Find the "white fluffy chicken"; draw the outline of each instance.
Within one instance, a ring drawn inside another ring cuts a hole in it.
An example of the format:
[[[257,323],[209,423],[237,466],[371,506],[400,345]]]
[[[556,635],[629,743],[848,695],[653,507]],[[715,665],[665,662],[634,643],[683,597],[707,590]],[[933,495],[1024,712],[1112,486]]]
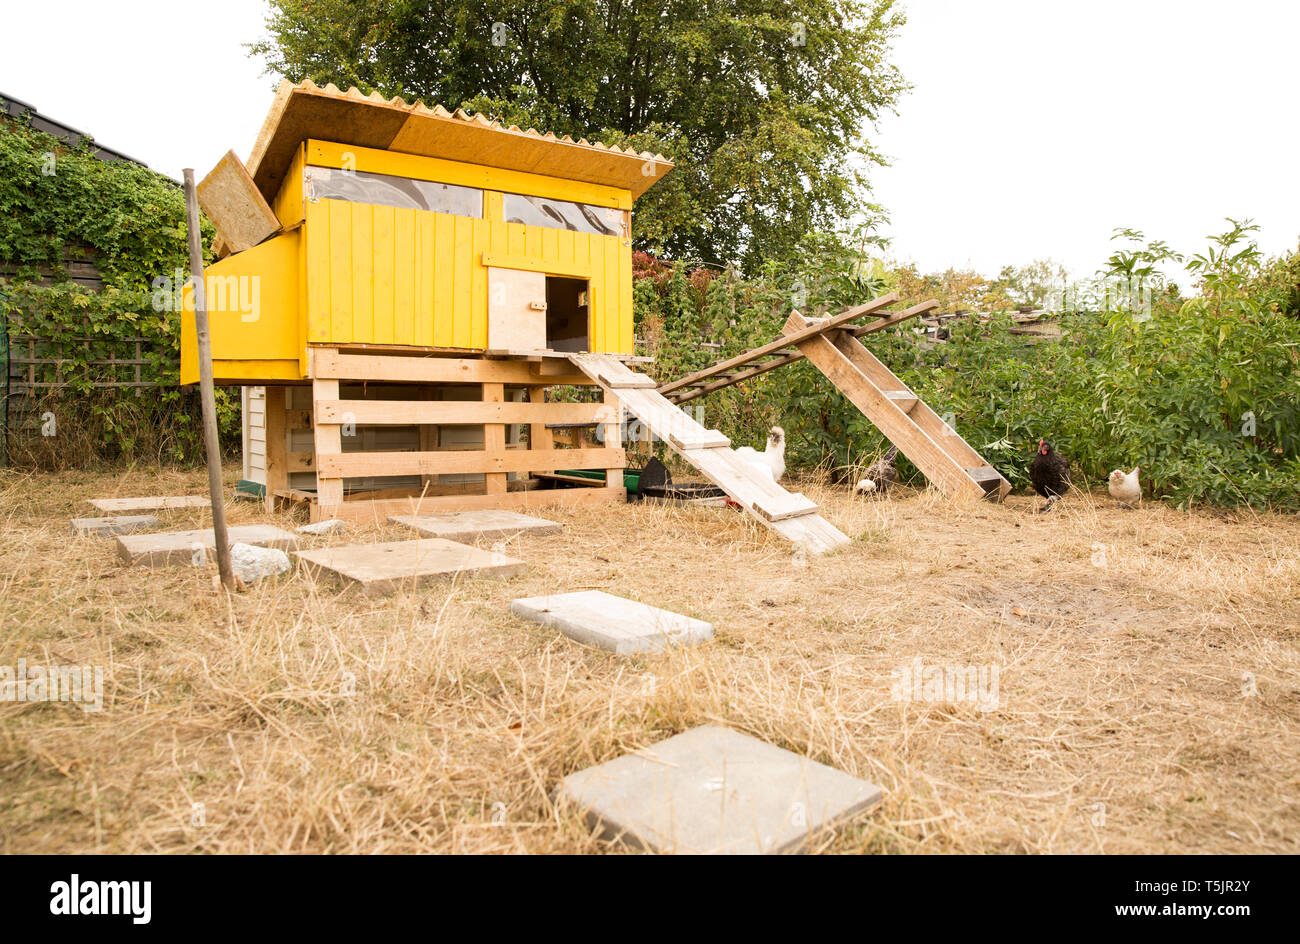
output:
[[[1120,469],[1113,470],[1109,475],[1108,490],[1110,495],[1119,503],[1120,507],[1131,508],[1140,503],[1142,495],[1139,477],[1139,467],[1135,467],[1132,472],[1126,473]]]
[[[785,432],[781,426],[773,426],[770,431],[765,451],[761,453],[751,447],[743,446],[734,450],[736,455],[742,459],[745,463],[770,475],[775,482],[779,482],[786,470],[784,457],[785,443]]]

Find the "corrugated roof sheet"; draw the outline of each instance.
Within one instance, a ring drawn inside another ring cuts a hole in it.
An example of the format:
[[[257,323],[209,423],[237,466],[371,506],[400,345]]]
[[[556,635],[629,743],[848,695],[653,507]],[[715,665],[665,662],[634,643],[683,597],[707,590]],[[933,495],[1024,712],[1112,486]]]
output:
[[[504,168],[625,189],[636,199],[674,166],[662,155],[623,149],[616,146],[505,125],[481,115],[410,103],[398,97],[385,99],[376,92],[366,96],[354,87],[344,92],[332,84],[321,88],[309,80],[296,85],[283,80],[246,165],[267,201],[273,199],[299,144],[308,138]]]

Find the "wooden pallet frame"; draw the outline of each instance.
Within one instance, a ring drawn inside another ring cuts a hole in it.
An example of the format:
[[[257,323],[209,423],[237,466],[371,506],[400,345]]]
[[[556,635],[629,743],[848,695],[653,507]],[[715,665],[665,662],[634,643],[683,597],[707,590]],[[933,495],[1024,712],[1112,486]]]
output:
[[[561,505],[571,507],[625,501],[622,472],[627,463],[624,449],[613,447],[558,449],[549,426],[583,422],[605,427],[605,442],[617,443],[621,415],[612,396],[598,403],[546,402],[546,387],[558,384],[591,386],[591,381],[565,360],[524,357],[451,357],[349,352],[335,347],[309,347],[308,369],[313,401],[311,411],[285,410],[285,387],[267,386],[267,503],[270,510],[285,502],[306,502],[313,522],[330,518],[384,522],[388,515],[476,509],[525,509]],[[361,426],[483,425],[483,449],[431,450],[422,442],[421,451],[342,451],[342,432],[345,422]],[[421,385],[477,385],[481,398],[473,401],[361,400],[340,398],[340,381],[394,382]],[[346,478],[482,473],[484,485],[424,487],[418,495],[402,489],[345,494]],[[509,481],[509,473],[553,472],[556,468],[603,469],[606,481],[585,488],[541,489],[532,477]],[[313,431],[314,453],[296,454],[285,451],[287,430],[308,427]],[[314,470],[318,481],[315,493],[288,488],[290,472]],[[528,425],[528,448],[507,448],[507,425]],[[505,402],[506,386],[526,388],[528,402]]]

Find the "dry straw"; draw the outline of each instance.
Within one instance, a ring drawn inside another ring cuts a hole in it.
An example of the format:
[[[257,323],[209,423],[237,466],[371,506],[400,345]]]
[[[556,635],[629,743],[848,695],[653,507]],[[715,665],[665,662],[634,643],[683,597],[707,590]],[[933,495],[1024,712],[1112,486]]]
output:
[[[855,542],[833,557],[800,561],[785,543],[732,510],[650,505],[549,513],[567,526],[564,534],[509,542],[530,569],[509,581],[461,580],[376,600],[309,573],[264,583],[228,601],[212,591],[211,568],[125,569],[104,539],[70,537],[67,518],[86,513],[88,496],[201,492],[200,472],[0,474],[0,666],[24,659],[105,667],[106,709],[90,714],[68,704],[0,704],[0,847],[9,852],[574,852],[610,850],[549,798],[560,777],[702,723],[720,722],[883,785],[884,806],[816,844],[828,852],[1297,852],[1300,822],[1295,799],[1300,761],[1300,525],[1294,517],[1185,514],[1158,505],[1122,512],[1100,495],[1071,494],[1051,516],[1036,516],[1037,499],[1013,498],[1005,506],[956,506],[933,493],[899,490],[884,499],[859,499],[815,481],[799,484]],[[714,622],[714,643],[660,657],[617,658],[508,615],[511,597],[594,587]],[[998,706],[892,698],[893,673],[919,657],[928,667],[998,666]],[[308,539],[310,545],[398,539],[396,528]],[[253,504],[233,505],[232,525],[272,520]],[[172,528],[207,525],[202,511],[163,513]]]

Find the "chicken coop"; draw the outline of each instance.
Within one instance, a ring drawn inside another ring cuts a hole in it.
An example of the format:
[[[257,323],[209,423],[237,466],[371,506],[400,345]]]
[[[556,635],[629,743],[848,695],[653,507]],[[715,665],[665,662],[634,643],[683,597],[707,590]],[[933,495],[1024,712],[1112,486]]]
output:
[[[673,167],[664,157],[502,125],[482,117],[326,86],[282,83],[246,164],[231,151],[199,185],[200,203],[217,228],[217,261],[204,273],[215,382],[244,387],[246,460],[263,476],[267,504],[306,503],[313,518],[367,518],[422,511],[528,507],[538,503],[585,504],[622,500],[625,457],[617,435],[618,403],[575,366],[569,355],[588,352],[625,360],[633,353],[631,215],[634,201]],[[191,295],[187,289],[181,348],[181,383],[197,383],[199,369]],[[577,388],[558,398],[555,387]]]

